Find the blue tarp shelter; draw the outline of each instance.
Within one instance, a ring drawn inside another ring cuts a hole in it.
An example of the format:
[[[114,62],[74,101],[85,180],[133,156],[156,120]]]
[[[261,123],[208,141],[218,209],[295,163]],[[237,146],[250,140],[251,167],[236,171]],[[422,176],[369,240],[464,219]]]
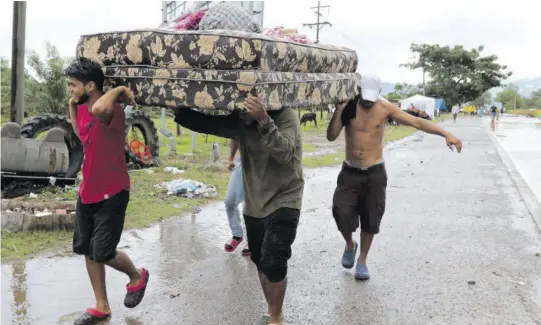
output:
[[[443,99],[444,98],[435,98],[436,102],[435,105],[435,109],[441,111],[447,111],[447,108]]]

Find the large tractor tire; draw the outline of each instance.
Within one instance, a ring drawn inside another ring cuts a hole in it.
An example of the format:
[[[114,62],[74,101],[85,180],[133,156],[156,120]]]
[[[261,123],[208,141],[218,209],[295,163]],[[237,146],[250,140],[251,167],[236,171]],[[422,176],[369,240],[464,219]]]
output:
[[[65,134],[64,138],[69,152],[69,168],[64,176],[68,178],[76,178],[77,174],[80,170],[84,159],[82,144],[80,140],[74,131],[70,120],[65,116],[54,114],[43,114],[45,115],[36,116],[32,118],[26,123],[21,126],[21,136],[25,138],[30,138],[35,139],[41,134],[55,127],[63,130]]]
[[[126,124],[125,128],[126,132],[126,141],[125,150],[127,158],[129,161],[140,167],[145,167],[152,166],[158,163],[159,151],[159,143],[158,132],[151,118],[142,111],[134,111],[131,113],[126,115]],[[130,137],[134,134],[141,134],[142,138],[136,135],[130,140]]]

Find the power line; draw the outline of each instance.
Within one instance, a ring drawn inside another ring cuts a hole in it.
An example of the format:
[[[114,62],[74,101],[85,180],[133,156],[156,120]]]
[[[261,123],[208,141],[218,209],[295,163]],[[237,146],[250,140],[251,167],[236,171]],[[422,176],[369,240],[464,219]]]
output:
[[[315,23],[307,23],[303,24],[303,26],[307,26],[311,28],[315,26],[316,28],[316,39],[315,43],[319,43],[319,33],[322,27],[326,25],[332,26],[332,25],[329,21],[320,22],[320,17],[323,15],[319,12],[321,8],[330,8],[330,6],[322,6],[320,5],[320,1],[318,1],[318,3],[317,7],[312,7],[309,9],[317,9],[316,13],[317,17],[317,22]]]

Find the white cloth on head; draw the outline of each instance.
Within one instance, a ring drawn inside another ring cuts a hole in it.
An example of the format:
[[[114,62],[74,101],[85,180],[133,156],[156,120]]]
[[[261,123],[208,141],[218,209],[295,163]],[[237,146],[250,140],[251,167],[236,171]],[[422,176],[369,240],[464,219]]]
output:
[[[375,102],[378,98],[380,94],[381,88],[381,81],[379,77],[371,75],[361,76],[360,86],[361,90],[361,94],[364,101],[365,100]]]

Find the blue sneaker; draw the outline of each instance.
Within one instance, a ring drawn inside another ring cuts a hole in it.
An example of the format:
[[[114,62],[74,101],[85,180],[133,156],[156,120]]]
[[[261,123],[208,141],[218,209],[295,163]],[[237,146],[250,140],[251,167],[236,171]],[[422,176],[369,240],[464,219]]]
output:
[[[356,269],[355,275],[354,276],[356,280],[367,280],[370,278],[367,266],[365,265],[367,264],[357,264]]]
[[[350,249],[346,247],[343,254],[342,259],[342,266],[347,269],[352,269],[355,264],[355,259],[358,246],[357,242],[354,242],[354,248]]]

